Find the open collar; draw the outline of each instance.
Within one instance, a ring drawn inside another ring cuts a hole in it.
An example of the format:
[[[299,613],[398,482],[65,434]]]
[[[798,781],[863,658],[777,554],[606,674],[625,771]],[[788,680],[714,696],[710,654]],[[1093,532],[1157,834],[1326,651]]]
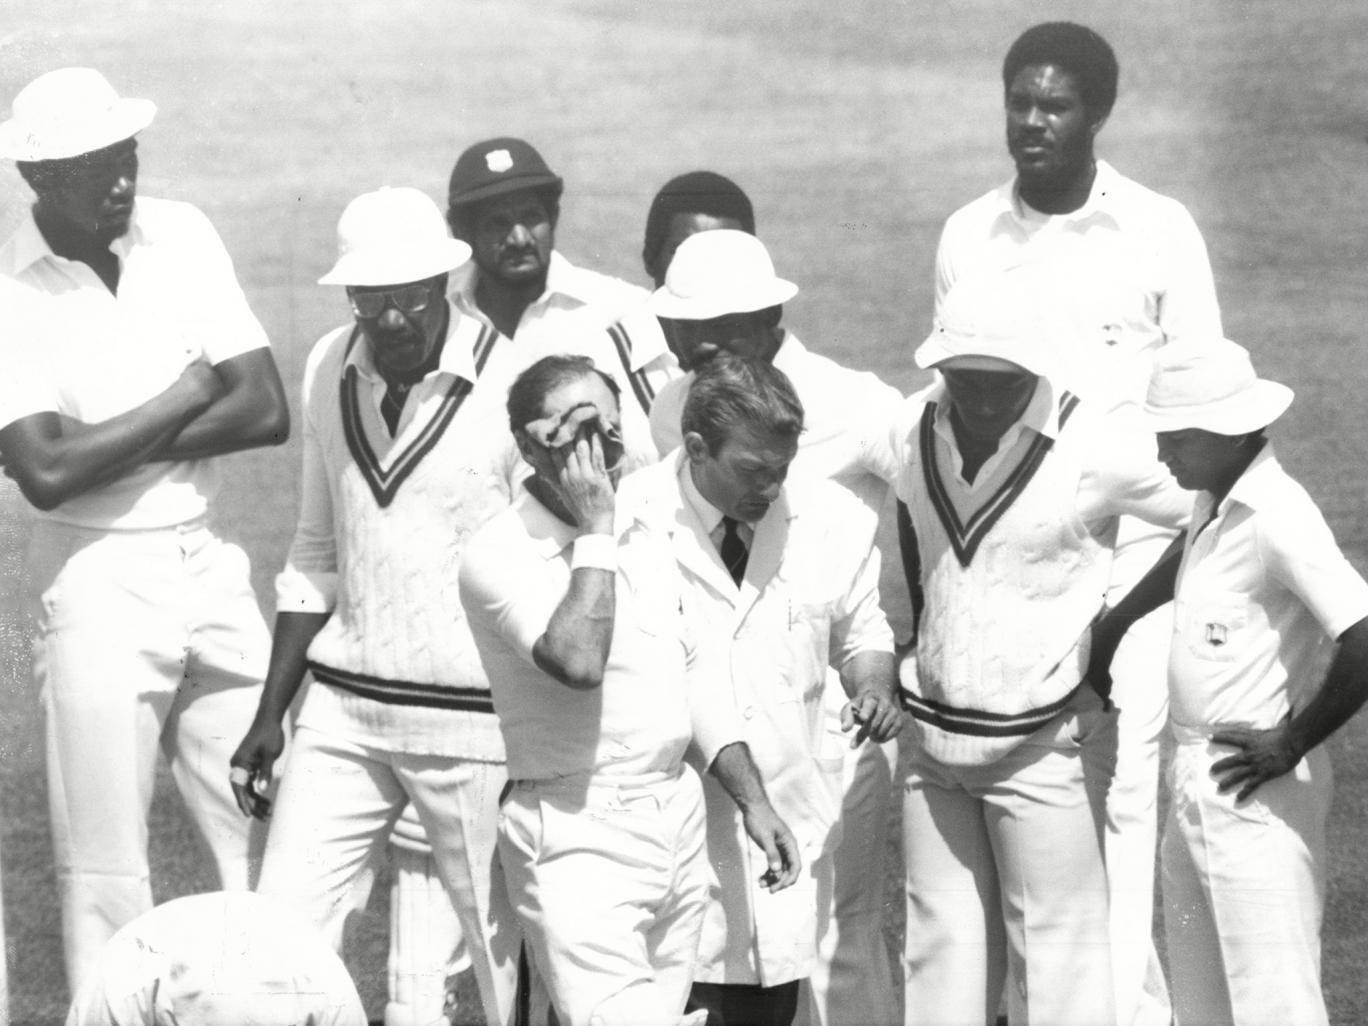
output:
[[[39,262],[46,260],[59,266],[71,262],[55,253],[38,227],[31,206],[25,213],[13,236],[9,249],[12,259],[10,265],[3,270],[10,275],[17,277]],[[127,231],[109,244],[109,251],[117,255],[122,266],[132,248],[145,242],[145,231],[141,221],[143,206],[135,196],[133,210]]]
[[[450,307],[445,339],[437,367],[424,378],[439,374],[453,375],[474,384],[478,375],[477,363],[483,351],[484,334],[481,323],[465,315],[452,303]],[[355,367],[360,374],[373,382],[382,381],[382,376],[375,365],[370,345],[366,343],[364,331],[357,325],[357,336],[345,358],[344,367]]]

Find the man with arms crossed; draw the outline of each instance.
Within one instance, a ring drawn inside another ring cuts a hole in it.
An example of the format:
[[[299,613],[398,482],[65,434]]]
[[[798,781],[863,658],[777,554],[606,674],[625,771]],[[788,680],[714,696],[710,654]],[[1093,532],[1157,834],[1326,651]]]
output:
[[[6,470],[38,511],[29,561],[38,610],[34,668],[45,706],[49,796],[68,983],[78,990],[105,940],[152,905],[147,852],[147,822],[159,746],[227,890],[249,886],[249,825],[237,817],[225,773],[232,735],[245,728],[258,695],[269,643],[240,548],[221,542],[204,522],[218,482],[211,456],[285,440],[289,413],[265,334],[249,309],[223,244],[203,214],[187,204],[137,197],[137,135],[156,113],[151,101],[120,98],[98,71],[68,67],[42,75],[17,95],[12,118],[0,127],[0,153],[14,160],[37,197],[30,213],[0,251],[0,276],[8,330],[0,395],[0,451]]]
[[[682,239],[651,307],[659,312],[687,376],[666,386],[652,410],[651,429],[663,457],[682,444],[681,413],[695,372],[720,352],[769,361],[788,378],[804,408],[803,428],[791,469],[795,477],[834,481],[853,493],[876,517],[883,508],[897,466],[886,439],[902,403],[902,395],[870,373],[854,371],[806,348],[794,333],[782,326],[782,306],[799,290],[778,277],[762,242],[738,230],[713,230]],[[829,748],[843,753],[840,841],[832,856],[831,914],[819,917],[818,955],[809,980],[811,1018],[824,1026],[853,1022],[889,1022],[897,1015],[883,930],[883,895],[868,880],[882,876],[898,743],[851,745],[840,720],[848,697],[833,670],[828,676],[825,704]]]
[[[1056,320],[1054,350],[1060,381],[1090,403],[1105,406],[1142,400],[1156,352],[1175,341],[1221,337],[1220,317],[1206,246],[1190,214],[1179,202],[1143,187],[1095,156],[1095,141],[1110,114],[1117,94],[1118,64],[1110,45],[1091,28],[1055,21],[1028,28],[1009,48],[1002,67],[1007,147],[1016,167],[1015,178],[954,212],[945,224],[936,260],[935,292],[938,317],[949,290],[960,280],[1028,260],[1042,269],[1032,302]],[[1156,613],[1132,632],[1117,660],[1114,698],[1119,709],[1117,770],[1107,801],[1107,848],[1118,1017],[1122,1026],[1168,1026],[1168,1001],[1151,936],[1159,751],[1167,693],[1162,684],[1171,610]],[[1123,522],[1110,593],[1114,602],[1127,591],[1167,546],[1168,536],[1131,520]]]
[[[381,851],[403,809],[411,802],[432,842],[435,864],[461,922],[488,1024],[505,1024],[513,1020],[518,936],[503,884],[493,869],[497,796],[506,778],[503,749],[486,681],[459,608],[457,575],[468,535],[510,501],[498,464],[505,430],[472,392],[489,348],[472,347],[462,319],[445,298],[448,272],[469,258],[469,247],[449,236],[437,204],[414,188],[385,188],[353,199],[338,222],[339,258],[320,283],[344,286],[355,319],[323,337],[310,355],[304,377],[304,450],[299,520],[286,567],[277,580],[277,619],[266,686],[255,718],[231,761],[242,812],[264,818],[270,809],[259,793],[280,755],[282,720],[308,669],[313,675],[272,821],[259,890],[294,903],[339,946],[357,882]]]
[[[757,889],[755,868],[734,813],[714,786],[707,783],[709,854],[718,882],[710,900],[693,1002],[709,1010],[711,1026],[791,1023],[798,1008],[801,981],[812,972],[832,887],[831,851],[839,837],[842,755],[825,737],[823,705],[829,667],[836,667],[847,700],[839,717],[855,743],[888,741],[903,722],[894,698],[892,635],[878,601],[879,557],[872,545],[877,516],[844,490],[827,481],[796,479],[784,486],[804,425],[804,410],[787,378],[770,363],[722,353],[697,370],[683,410],[684,447],[673,457],[632,477],[624,486],[623,507],[637,520],[669,536],[688,591],[684,607],[693,613],[706,672],[726,682],[749,744],[776,805],[797,834],[810,870],[792,891],[776,898]],[[779,300],[787,285],[771,276],[752,275],[743,282],[766,307]],[[680,299],[663,291],[657,294],[661,313],[681,312]],[[866,874],[864,885],[878,891],[877,877]]]
[[[693,972],[707,887],[703,798],[697,773],[681,761],[692,734],[700,765],[732,796],[751,838],[763,849],[765,887],[776,892],[792,884],[801,869],[794,840],[768,800],[724,690],[715,678],[691,674],[692,644],[681,606],[687,601],[665,537],[624,519],[615,527],[615,485],[623,453],[617,385],[582,356],[552,356],[538,361],[519,377],[508,394],[508,417],[520,449],[534,471],[524,495],[473,537],[461,574],[461,596],[491,684],[509,756],[510,790],[500,813],[500,851],[513,902],[559,1018],[566,1026],[658,1026],[703,1023],[704,1015],[682,1016]]]

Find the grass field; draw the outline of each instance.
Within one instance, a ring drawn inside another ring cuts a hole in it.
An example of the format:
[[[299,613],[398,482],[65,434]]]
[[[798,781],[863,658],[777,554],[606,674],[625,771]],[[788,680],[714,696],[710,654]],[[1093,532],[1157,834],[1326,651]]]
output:
[[[213,218],[236,260],[240,278],[270,335],[293,397],[310,343],[345,315],[340,295],[313,283],[332,261],[334,221],[348,198],[381,184],[411,184],[442,198],[453,157],[470,141],[512,133],[532,139],[567,181],[558,243],[574,260],[639,281],[640,229],[651,193],[671,174],[701,166],[728,172],[748,189],[780,272],[804,287],[786,318],[809,345],[909,390],[919,380],[910,353],[929,323],[934,242],[945,214],[1007,177],[996,68],[1010,39],[1033,21],[1072,16],[1107,34],[1122,60],[1121,96],[1098,149],[1124,172],[1187,203],[1206,233],[1229,335],[1250,347],[1262,371],[1295,387],[1300,399],[1274,433],[1285,465],[1308,485],[1357,565],[1368,570],[1368,411],[1362,325],[1368,298],[1363,210],[1368,196],[1368,7],[1348,0],[1174,3],[1153,0],[1055,3],[769,0],[656,0],[403,0],[339,3],[7,0],[0,12],[0,104],[40,71],[73,63],[100,67],[125,94],[155,98],[161,113],[141,139],[142,193],[192,200]],[[0,714],[0,838],[14,1023],[59,1022],[64,1005],[36,702],[28,677],[22,570],[27,511],[6,482],[0,485],[0,640],[6,695]],[[1368,981],[1362,971],[1368,935],[1368,721],[1360,716],[1332,742],[1338,775],[1324,972],[1335,1024],[1368,1023]],[[249,548],[266,610],[295,515],[297,448],[232,457],[219,527]],[[175,803],[159,799],[154,853],[160,897],[203,885]],[[0,168],[0,229],[9,226],[28,198],[11,167]],[[383,970],[379,919],[372,917],[358,943],[359,964]],[[373,973],[362,981],[370,1009],[380,999]]]

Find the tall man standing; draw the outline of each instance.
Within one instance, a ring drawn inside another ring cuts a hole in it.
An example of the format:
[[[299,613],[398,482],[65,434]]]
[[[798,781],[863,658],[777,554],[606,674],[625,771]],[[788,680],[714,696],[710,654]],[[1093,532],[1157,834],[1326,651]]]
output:
[[[513,1016],[518,936],[502,882],[493,871],[497,798],[505,780],[504,753],[486,681],[460,609],[457,579],[466,538],[510,500],[498,463],[505,432],[494,407],[471,393],[489,349],[445,298],[448,272],[469,258],[469,247],[450,237],[437,205],[416,189],[392,188],[365,194],[350,202],[338,223],[339,259],[320,283],[344,285],[355,320],[324,336],[309,357],[304,380],[305,431],[300,514],[287,565],[277,581],[278,614],[266,686],[255,718],[232,759],[241,810],[263,819],[270,809],[259,793],[281,752],[280,724],[308,669],[313,675],[272,822],[260,890],[297,902],[338,946],[356,882],[379,853],[405,806],[412,803],[431,842],[437,869],[460,919],[489,1024],[506,1024]]]
[[[269,641],[239,547],[223,543],[205,524],[218,481],[211,456],[285,440],[289,413],[265,334],[248,307],[220,238],[202,214],[187,204],[137,197],[137,141],[156,113],[151,101],[120,98],[98,71],[67,67],[41,76],[20,92],[0,133],[0,154],[13,159],[37,197],[28,216],[0,251],[7,325],[0,402],[0,457],[37,513],[30,559],[38,625],[34,669],[45,707],[49,796],[68,983],[78,990],[105,940],[152,905],[147,849],[147,824],[158,747],[169,757],[174,778],[227,889],[249,886],[249,826],[236,815],[224,772],[232,736],[249,722],[265,669]]]
[[[1009,47],[1002,68],[1008,150],[1017,169],[1013,179],[954,212],[946,222],[937,255],[935,288],[937,319],[954,284],[1027,261],[1038,267],[1029,302],[1053,320],[1057,379],[1096,406],[1142,400],[1157,350],[1176,341],[1221,338],[1220,316],[1206,246],[1190,214],[1179,202],[1143,187],[1095,156],[1095,143],[1117,96],[1118,64],[1110,45],[1093,30],[1068,22],[1050,22],[1030,27]],[[1163,679],[1172,608],[1165,608],[1137,626],[1126,639],[1114,667],[1119,736],[1116,777],[1107,797],[1107,848],[1119,1021],[1125,1026],[1168,1024],[1168,1003],[1151,936],[1159,745],[1168,705]],[[1168,536],[1127,519],[1122,524],[1110,596],[1115,602],[1167,546]]]
[[[831,853],[839,837],[842,754],[828,743],[822,715],[829,667],[836,666],[846,700],[839,718],[856,745],[888,741],[903,723],[893,696],[892,635],[878,601],[879,557],[873,546],[876,515],[830,481],[798,479],[784,486],[804,425],[804,409],[787,378],[768,362],[720,354],[696,372],[683,412],[684,446],[674,457],[626,481],[622,504],[636,519],[668,535],[684,581],[706,672],[726,681],[760,771],[777,807],[797,836],[811,870],[790,893],[769,896],[755,885],[759,873],[733,810],[716,787],[707,783],[709,854],[718,882],[709,904],[693,999],[696,1007],[709,1009],[711,1026],[758,1023],[786,1026],[799,1010],[800,984],[818,964],[817,940],[829,914],[833,881]],[[787,290],[771,275],[745,279],[762,306],[771,305]],[[849,1004],[833,1009],[833,1021],[858,1022],[865,1021]],[[659,293],[661,313],[681,312],[684,298]],[[879,890],[877,871],[865,875],[865,888]],[[872,982],[889,993],[891,979]],[[717,231],[693,239],[734,234]]]
[[[652,410],[651,428],[662,457],[682,444],[681,414],[696,372],[721,352],[770,362],[786,376],[804,408],[804,426],[791,467],[795,478],[835,481],[856,496],[875,517],[883,508],[897,464],[887,444],[889,426],[897,417],[903,396],[872,374],[849,369],[807,348],[782,322],[782,305],[798,292],[797,286],[776,277],[768,252],[757,238],[737,230],[713,230],[682,239],[651,305],[662,318],[687,376],[665,387]],[[832,856],[831,914],[822,916],[817,958],[809,979],[812,1018],[823,1026],[848,1022],[888,1022],[897,1016],[883,931],[883,897],[868,881],[882,875],[897,748],[896,743],[851,745],[840,719],[847,697],[835,672],[829,673],[825,701],[828,741],[833,750],[844,750],[840,840]]]
[[[738,803],[748,834],[764,851],[763,876],[775,892],[793,884],[800,868],[794,837],[775,813],[742,736],[728,691],[717,674],[693,672],[693,637],[683,610],[686,599],[666,536],[632,520],[615,521],[615,489],[623,454],[617,385],[583,356],[544,357],[519,376],[508,395],[508,420],[533,473],[525,494],[475,536],[461,574],[461,595],[493,689],[513,782],[500,814],[500,854],[518,914],[560,1020],[571,1026],[671,1026],[678,1021],[702,1025],[703,1013],[681,1019],[695,966],[707,888],[703,799],[698,774],[682,761],[691,736],[700,767]]]

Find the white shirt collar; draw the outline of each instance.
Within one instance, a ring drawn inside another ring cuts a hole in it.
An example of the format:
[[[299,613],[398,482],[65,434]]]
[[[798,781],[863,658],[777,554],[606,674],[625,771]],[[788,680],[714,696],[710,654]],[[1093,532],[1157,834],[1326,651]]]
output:
[[[1286,488],[1286,478],[1273,451],[1271,441],[1266,441],[1263,447],[1235,483],[1216,509],[1218,515],[1227,515],[1233,504],[1237,503],[1253,510],[1279,505],[1282,490]],[[1213,497],[1208,491],[1199,494],[1194,523],[1203,523],[1212,515]]]
[[[480,325],[464,314],[455,306],[451,304],[445,340],[437,367],[422,379],[427,380],[439,374],[453,375],[474,383],[477,377],[474,358],[474,345],[480,335]],[[374,363],[372,351],[362,329],[347,355],[344,366],[355,366],[362,375],[373,381],[383,380]]]
[[[1058,394],[1056,387],[1048,378],[1042,376],[1029,404],[1021,417],[1004,435],[998,446],[998,452],[1009,450],[1023,429],[1028,429],[1052,439],[1057,438],[1060,431]],[[936,403],[935,424],[936,432],[951,441],[953,451],[957,451],[950,421],[950,405],[943,380],[939,380],[927,396],[927,401]]]
[[[36,223],[31,206],[21,221],[12,238],[9,248],[13,258],[11,266],[5,270],[13,276],[18,276],[38,261],[49,260],[55,263],[70,263],[67,259],[54,253]],[[144,231],[140,223],[141,203],[135,198],[133,211],[130,217],[128,229],[123,235],[111,242],[108,248],[123,262],[133,247],[144,241]]]
[[[1118,224],[1124,219],[1124,206],[1118,202],[1120,175],[1108,162],[1099,158],[1096,162],[1096,175],[1087,200],[1079,209],[1068,213],[1049,216],[1078,223],[1094,218],[1106,218]],[[1006,216],[1021,224],[1028,222],[1015,178],[995,192],[999,216]]]

